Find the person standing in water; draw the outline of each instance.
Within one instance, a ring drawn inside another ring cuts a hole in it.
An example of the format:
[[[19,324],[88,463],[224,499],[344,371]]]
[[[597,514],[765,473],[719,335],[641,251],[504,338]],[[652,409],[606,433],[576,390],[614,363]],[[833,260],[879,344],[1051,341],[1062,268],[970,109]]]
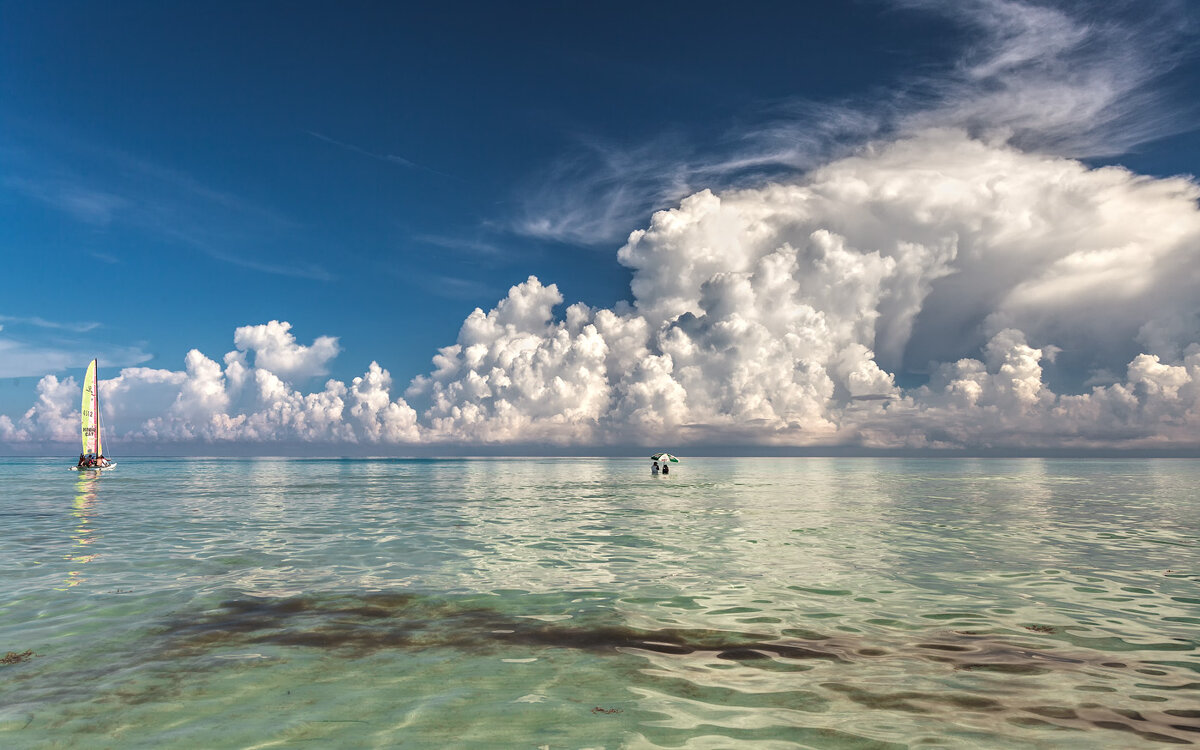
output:
[[[669,463],[666,461],[664,461],[661,469],[661,473],[665,476],[669,474]]]
[[[660,471],[659,466],[656,460],[652,462],[652,475],[657,476]]]

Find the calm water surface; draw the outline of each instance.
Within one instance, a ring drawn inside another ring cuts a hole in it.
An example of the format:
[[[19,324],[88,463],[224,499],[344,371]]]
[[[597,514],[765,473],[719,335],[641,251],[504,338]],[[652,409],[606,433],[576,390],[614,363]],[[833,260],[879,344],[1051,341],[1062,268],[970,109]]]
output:
[[[480,748],[1126,748],[1200,744],[1200,462],[1179,460],[685,459],[668,478],[652,478],[644,460],[126,460],[101,476],[69,472],[67,459],[0,459],[0,652],[13,652],[0,667],[0,746],[11,748],[475,747]]]

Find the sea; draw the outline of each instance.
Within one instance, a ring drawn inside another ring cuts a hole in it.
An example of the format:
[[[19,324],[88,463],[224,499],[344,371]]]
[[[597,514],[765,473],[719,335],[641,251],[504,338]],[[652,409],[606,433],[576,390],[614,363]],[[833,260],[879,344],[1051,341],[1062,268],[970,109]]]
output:
[[[0,458],[0,748],[856,748],[1124,748],[1200,745],[1200,461],[1182,459],[682,458],[669,476],[652,476],[648,458],[302,459],[121,458],[111,471],[75,473],[64,458]]]

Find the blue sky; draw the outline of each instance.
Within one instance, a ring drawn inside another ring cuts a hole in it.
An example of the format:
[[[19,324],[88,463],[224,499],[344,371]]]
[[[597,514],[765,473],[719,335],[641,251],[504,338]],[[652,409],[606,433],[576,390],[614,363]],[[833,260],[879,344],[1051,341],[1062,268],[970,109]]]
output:
[[[490,305],[530,273],[555,280],[569,298],[605,305],[628,296],[629,273],[614,262],[614,249],[664,201],[649,201],[611,223],[597,219],[578,231],[538,234],[522,225],[543,210],[534,199],[558,170],[588,171],[605,151],[661,142],[664,149],[718,147],[744,120],[760,118],[798,98],[820,100],[863,94],[938,61],[946,24],[877,6],[850,4],[834,13],[813,7],[733,9],[724,4],[604,5],[522,4],[517,8],[474,2],[413,9],[381,3],[338,5],[267,3],[187,6],[140,3],[10,4],[2,28],[3,201],[4,253],[12,265],[5,315],[102,323],[88,338],[155,354],[149,365],[176,366],[189,348],[224,352],[234,326],[280,318],[313,335],[336,331],[345,350],[337,365],[349,376],[374,358],[398,373],[424,373],[435,349],[453,338],[466,312]],[[56,269],[84,267],[93,273],[97,295],[79,295]]]
[[[300,394],[318,391],[329,376],[348,384],[374,361],[392,374],[394,401],[414,377],[430,374],[438,348],[454,344],[471,309],[489,310],[530,276],[557,287],[563,307],[581,301],[596,311],[638,301],[630,282],[647,267],[616,259],[630,232],[650,226],[652,214],[707,188],[717,192],[799,180],[866,147],[945,124],[972,138],[1007,128],[1005,147],[1158,177],[1200,172],[1200,134],[1193,127],[1200,69],[1195,50],[1196,8],[1186,3],[1114,4],[1099,17],[1089,4],[1032,4],[987,0],[959,4],[906,0],[897,2],[718,4],[431,4],[425,7],[380,3],[0,3],[0,249],[7,268],[0,286],[0,411],[15,421],[35,402],[43,376],[76,377],[93,355],[112,377],[125,365],[179,372],[193,348],[220,364],[238,328],[287,320],[299,346],[336,336],[339,354],[283,378]],[[901,390],[926,384],[935,363],[984,356],[983,312],[959,333],[919,317],[915,335],[884,368]],[[1112,343],[1112,362],[1097,354],[1108,342],[1064,345],[1073,334],[1050,330],[1029,346],[1066,352],[1043,361],[1045,381],[1062,394],[1081,393],[1147,349],[1144,336]],[[1015,114],[990,96],[1011,89],[1032,106]],[[1166,346],[1184,367],[1186,331]],[[419,414],[435,397],[429,389],[408,397]],[[1043,96],[1060,83],[1080,101]],[[520,440],[554,440],[535,430]],[[853,397],[831,385],[830,399]],[[494,438],[455,433],[464,442]],[[728,407],[712,413],[738,421]]]

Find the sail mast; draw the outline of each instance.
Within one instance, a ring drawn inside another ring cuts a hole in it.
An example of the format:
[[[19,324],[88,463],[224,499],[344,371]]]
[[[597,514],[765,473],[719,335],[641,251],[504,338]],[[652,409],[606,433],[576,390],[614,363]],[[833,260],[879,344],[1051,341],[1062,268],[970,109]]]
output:
[[[97,455],[102,455],[103,451],[101,442],[100,421],[100,417],[98,397],[99,380],[98,373],[98,360],[94,360],[96,363],[96,377],[93,386],[93,408],[95,416],[96,444],[96,451]]]

